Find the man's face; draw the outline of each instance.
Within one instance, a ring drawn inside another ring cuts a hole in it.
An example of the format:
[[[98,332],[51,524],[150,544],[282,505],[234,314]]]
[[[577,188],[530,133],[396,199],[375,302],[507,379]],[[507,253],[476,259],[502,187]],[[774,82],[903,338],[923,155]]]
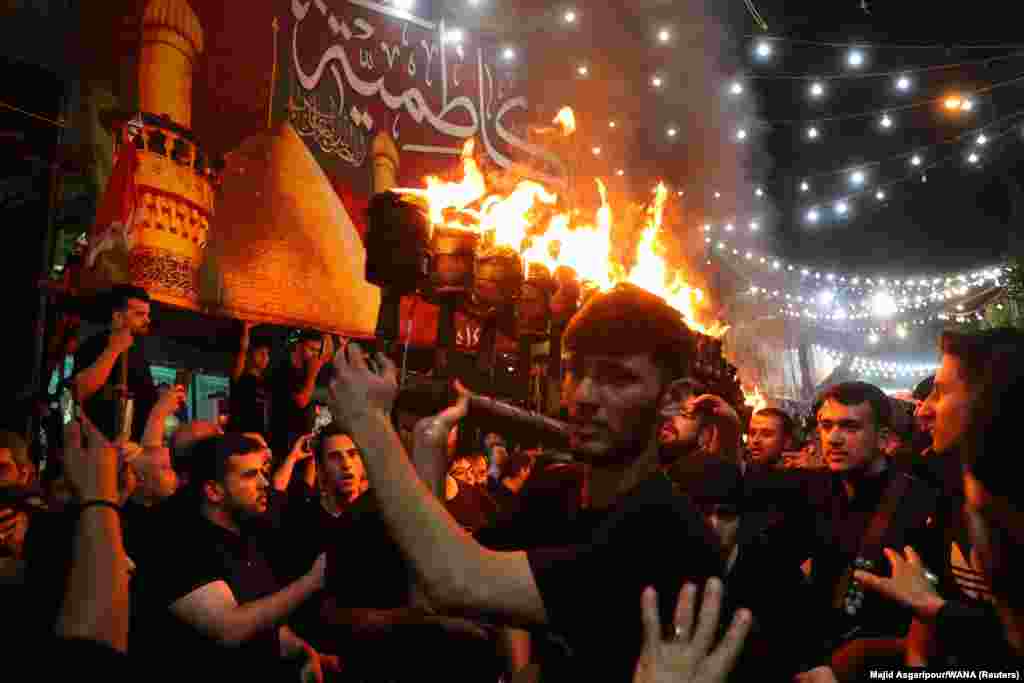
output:
[[[471,460],[471,464],[473,471],[473,475],[476,483],[481,484],[487,481],[488,465],[487,460],[482,456],[474,456]]]
[[[251,360],[253,368],[262,371],[266,370],[270,362],[270,349],[267,347],[258,347],[253,350]]]
[[[777,416],[771,415],[754,414],[752,417],[748,433],[747,447],[753,462],[760,464],[773,464],[779,461],[783,452],[787,447],[786,438],[783,431],[781,421]]]
[[[365,467],[358,449],[350,437],[346,435],[334,435],[326,438],[322,447],[324,451],[324,474],[326,483],[333,488],[343,498],[350,501],[355,500],[363,490],[363,484],[366,479]]]
[[[700,432],[703,426],[703,419],[693,411],[692,402],[695,397],[689,389],[684,387],[682,382],[675,382],[663,392],[659,402],[659,422],[657,435],[659,447],[668,448],[678,454],[695,450],[698,445]]]
[[[966,430],[971,399],[969,389],[962,375],[962,365],[957,357],[947,354],[943,354],[940,366],[936,374],[932,391],[917,411],[920,420],[932,437],[934,451],[941,454],[947,452],[960,441]]]
[[[901,451],[906,445],[902,436],[892,431],[890,431],[887,436],[883,450],[886,456],[890,457]]]
[[[11,450],[7,448],[0,448],[0,487],[11,486],[15,486],[20,482],[21,476],[20,469],[15,459]]]
[[[145,301],[137,299],[128,299],[126,307],[123,311],[114,312],[114,323],[127,328],[135,336],[145,336],[149,334],[150,330],[150,304]]]
[[[449,472],[450,476],[460,482],[470,485],[475,485],[475,475],[471,464],[467,458],[459,458],[453,462]]]
[[[868,467],[880,456],[887,430],[876,429],[870,402],[866,402],[853,406],[847,406],[830,399],[823,405],[818,414],[818,429],[826,461],[831,471],[836,472],[860,471]]]
[[[627,355],[593,354],[575,358],[567,377],[567,383],[570,419],[575,428],[571,443],[573,451],[583,460],[594,463],[622,464],[640,455],[647,447],[654,436],[659,399],[663,386],[659,371],[649,353]]]
[[[262,516],[268,510],[268,491],[269,483],[265,475],[269,454],[265,451],[261,450],[252,453],[230,456],[228,464],[228,469],[222,486],[224,491],[223,505],[239,519],[247,519]]]

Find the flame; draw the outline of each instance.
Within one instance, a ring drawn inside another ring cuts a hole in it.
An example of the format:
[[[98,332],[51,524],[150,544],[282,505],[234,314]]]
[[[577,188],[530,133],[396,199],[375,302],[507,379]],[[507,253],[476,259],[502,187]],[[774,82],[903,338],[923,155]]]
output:
[[[745,388],[741,387],[744,397],[746,406],[752,407],[754,412],[761,410],[768,407],[768,403],[766,398],[761,393],[758,386],[754,385],[752,392],[748,392]]]
[[[614,261],[612,245],[613,213],[604,182],[596,180],[601,205],[589,221],[579,209],[571,211],[558,205],[559,196],[540,183],[523,179],[507,194],[489,192],[487,179],[473,156],[474,144],[469,139],[462,149],[460,178],[446,180],[433,175],[424,178],[426,188],[403,188],[392,191],[426,200],[431,226],[475,231],[481,235],[482,244],[509,247],[521,254],[524,264],[543,264],[552,274],[562,265],[572,268],[581,282],[605,292],[623,281],[641,287],[663,298],[682,314],[690,329],[715,337],[721,337],[729,328],[716,320],[708,326],[699,321],[698,312],[707,305],[703,291],[690,285],[685,272],[668,264],[664,246],[661,241],[668,190],[663,182],[655,188],[653,200],[646,209],[644,226],[636,247],[632,267]],[[565,106],[555,119],[569,135],[575,129],[575,118],[571,109]]]
[[[574,112],[571,107],[566,106],[560,109],[553,121],[561,127],[564,136],[568,136],[573,134],[576,130],[576,124]]]

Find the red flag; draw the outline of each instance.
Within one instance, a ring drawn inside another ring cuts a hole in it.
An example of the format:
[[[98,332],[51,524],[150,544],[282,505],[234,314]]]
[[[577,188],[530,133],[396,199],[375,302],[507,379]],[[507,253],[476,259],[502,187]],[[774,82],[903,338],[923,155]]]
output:
[[[96,218],[89,236],[87,267],[93,267],[95,260],[102,252],[112,248],[122,241],[126,249],[130,248],[132,231],[138,200],[138,196],[135,177],[139,161],[135,145],[127,136],[120,146],[110,179],[97,209]]]

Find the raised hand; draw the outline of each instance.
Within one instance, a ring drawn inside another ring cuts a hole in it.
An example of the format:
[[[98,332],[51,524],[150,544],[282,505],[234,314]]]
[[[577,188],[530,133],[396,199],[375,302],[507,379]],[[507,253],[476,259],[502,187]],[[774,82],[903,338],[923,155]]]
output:
[[[119,451],[95,426],[88,418],[82,415],[81,420],[69,422],[65,432],[64,468],[67,481],[80,500],[105,500],[116,504],[119,500],[118,476],[119,472]]]
[[[694,605],[697,587],[687,583],[680,592],[675,615],[676,634],[671,640],[664,640],[657,605],[657,595],[653,588],[646,588],[642,595],[642,616],[644,636],[643,648],[634,673],[634,683],[724,683],[733,667],[752,625],[752,614],[746,610],[738,610],[728,631],[715,648],[711,649],[719,621],[721,607],[722,585],[720,580],[713,578],[706,583],[700,614],[694,630]]]
[[[853,577],[865,587],[912,610],[917,618],[927,622],[933,620],[945,603],[937,591],[919,557],[912,547],[905,546],[905,556],[889,548],[883,550],[892,568],[892,576],[888,578],[879,576],[862,570],[855,570]]]
[[[369,357],[356,342],[350,342],[335,355],[334,366],[336,371],[332,389],[332,413],[340,418],[343,423],[349,423],[360,416],[373,413],[390,414],[398,389],[398,374],[396,365],[383,354],[379,353],[374,356],[375,363],[381,368],[381,373],[375,373],[369,368],[368,361]]]
[[[414,430],[414,442],[416,446],[426,446],[436,448],[442,448],[446,446],[452,429],[468,414],[470,392],[456,379],[454,386],[457,396],[456,402],[436,415],[419,420],[416,424]]]

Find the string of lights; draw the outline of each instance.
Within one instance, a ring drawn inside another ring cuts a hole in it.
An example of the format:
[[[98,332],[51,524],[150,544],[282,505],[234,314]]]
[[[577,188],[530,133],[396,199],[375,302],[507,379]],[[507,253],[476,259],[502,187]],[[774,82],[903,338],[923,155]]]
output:
[[[852,42],[839,42],[819,41],[802,39],[780,35],[772,36],[754,35],[748,34],[745,38],[757,40],[757,49],[764,43],[787,43],[791,44],[833,48],[883,50],[927,50],[956,51],[979,50],[1024,50],[1024,44],[981,43],[965,44],[951,44],[935,43],[917,44],[883,43],[858,41]]]
[[[909,67],[891,70],[868,72],[860,72],[806,73],[801,74],[785,73],[758,73],[754,72],[744,73],[741,80],[775,80],[812,81],[821,80],[830,81],[879,78],[896,78],[895,86],[897,90],[909,90],[909,83],[900,88],[900,79],[909,79],[910,75],[978,66],[986,67],[998,62],[1024,57],[1024,52],[1014,52],[1008,54],[974,60]]]
[[[935,363],[908,363],[888,361],[853,355],[846,352],[818,345],[812,345],[813,349],[838,365],[847,365],[850,371],[860,376],[873,377],[925,377],[937,371],[939,365]]]

